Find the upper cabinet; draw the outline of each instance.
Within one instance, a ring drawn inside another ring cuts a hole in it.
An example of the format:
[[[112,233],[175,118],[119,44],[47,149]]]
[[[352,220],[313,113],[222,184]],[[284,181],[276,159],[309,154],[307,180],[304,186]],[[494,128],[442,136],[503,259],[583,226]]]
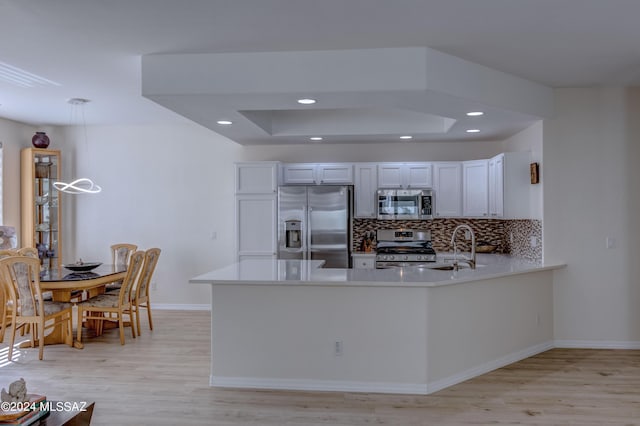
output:
[[[318,164],[316,170],[316,184],[354,184],[353,173],[353,164],[349,163],[335,163],[333,164]]]
[[[359,218],[377,218],[376,205],[377,177],[377,163],[356,163],[354,167],[355,171],[354,188],[354,200],[355,202],[354,217]]]
[[[236,164],[236,193],[249,195],[256,194],[276,194],[278,183],[286,185],[354,185],[354,218],[376,218],[376,192],[377,188],[406,189],[433,188],[435,209],[434,214],[435,218],[460,217],[491,218],[530,218],[530,176],[529,172],[530,152],[507,152],[488,159],[468,161],[436,162],[327,163],[244,162]]]
[[[379,163],[378,168],[378,188],[432,188],[433,184],[432,175],[432,163]]]
[[[470,217],[488,217],[489,213],[489,192],[488,169],[488,160],[476,160],[474,161],[466,161],[462,163],[463,178],[462,182],[463,204],[463,216]]]
[[[235,192],[238,194],[260,194],[277,193],[278,179],[278,162],[243,162],[235,164]]]
[[[463,162],[463,215],[473,217],[484,217],[514,219],[531,218],[530,205],[530,152],[506,152],[498,155],[488,160],[482,160]]]
[[[500,218],[504,216],[504,155],[501,154],[488,160],[488,203],[489,215],[492,217],[498,217]]]
[[[433,164],[434,172],[435,208],[435,217],[457,217],[462,215],[462,164],[459,162],[437,162]]]
[[[282,165],[282,180],[283,184],[304,184],[311,185],[354,184],[353,173],[353,164],[349,163],[290,163]]]
[[[495,156],[489,160],[489,213],[491,217],[514,219],[531,218],[530,203],[530,152],[508,152]]]
[[[61,224],[62,226],[60,192],[54,188],[53,183],[60,180],[61,160],[60,151],[54,150],[31,148],[26,148],[21,151],[21,242],[23,247],[37,247],[43,270],[61,266]]]

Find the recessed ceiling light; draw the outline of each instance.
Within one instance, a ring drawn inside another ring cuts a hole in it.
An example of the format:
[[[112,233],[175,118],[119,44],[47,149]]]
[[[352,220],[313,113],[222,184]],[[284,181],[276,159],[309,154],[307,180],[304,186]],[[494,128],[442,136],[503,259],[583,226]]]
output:
[[[398,138],[403,139],[411,139],[414,137],[409,135],[403,135],[405,136],[401,136]]]
[[[308,98],[304,98],[302,99],[298,99],[297,102],[304,105],[308,105],[315,104],[317,100]]]
[[[232,123],[232,121],[226,120],[219,120],[218,119],[217,124],[222,125],[231,125]]]
[[[309,139],[313,141],[320,141],[324,139],[321,137],[310,137]]]
[[[481,131],[478,129],[467,129],[466,132],[469,133],[477,133]]]
[[[484,115],[484,112],[480,111],[474,111],[466,113],[467,116],[480,116]]]

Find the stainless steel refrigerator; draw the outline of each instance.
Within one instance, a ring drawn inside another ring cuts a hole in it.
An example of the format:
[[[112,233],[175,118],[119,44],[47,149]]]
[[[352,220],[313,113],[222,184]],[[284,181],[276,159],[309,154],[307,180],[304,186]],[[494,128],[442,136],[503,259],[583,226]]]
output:
[[[326,260],[324,267],[331,268],[351,268],[351,249],[353,190],[352,186],[280,186],[278,193],[278,259]]]

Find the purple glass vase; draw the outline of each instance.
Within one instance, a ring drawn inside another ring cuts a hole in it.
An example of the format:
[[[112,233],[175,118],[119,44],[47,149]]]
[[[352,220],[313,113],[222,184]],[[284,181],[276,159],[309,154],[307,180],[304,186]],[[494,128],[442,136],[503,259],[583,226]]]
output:
[[[48,136],[47,136],[45,132],[36,132],[36,133],[32,138],[32,143],[34,147],[43,149],[48,147],[50,142],[50,140]]]

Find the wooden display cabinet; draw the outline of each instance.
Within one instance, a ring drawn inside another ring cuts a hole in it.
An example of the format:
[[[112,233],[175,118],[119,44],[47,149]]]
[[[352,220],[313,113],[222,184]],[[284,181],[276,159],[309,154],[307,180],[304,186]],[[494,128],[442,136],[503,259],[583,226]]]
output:
[[[21,151],[21,247],[37,247],[43,270],[61,266],[61,193],[53,187],[53,183],[60,180],[61,160],[61,153],[57,150],[26,148]]]

